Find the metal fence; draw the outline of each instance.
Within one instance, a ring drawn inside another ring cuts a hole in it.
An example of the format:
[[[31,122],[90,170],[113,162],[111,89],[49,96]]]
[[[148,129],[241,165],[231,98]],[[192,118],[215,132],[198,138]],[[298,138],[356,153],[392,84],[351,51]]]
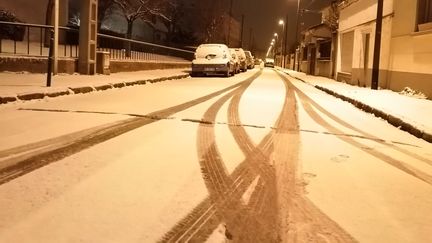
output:
[[[0,21],[0,54],[5,55],[11,55],[47,57],[49,53],[49,45],[50,31],[54,26],[22,23]],[[60,27],[59,30],[60,41],[59,46],[59,57],[70,57],[74,58],[78,57],[78,43],[70,43],[67,38],[71,32],[78,31],[71,28],[65,27]]]
[[[179,47],[174,47],[166,46],[140,41],[128,39],[116,36],[98,33],[98,44],[97,51],[102,51],[109,52],[112,60],[149,61],[162,61],[181,62],[193,60],[194,51]],[[49,53],[49,34],[54,26],[0,21],[0,55],[47,57]],[[77,28],[63,27],[59,27],[59,41],[58,56],[61,58],[77,58],[79,53],[79,31]]]
[[[134,60],[157,61],[189,61],[193,59],[194,55],[194,51],[179,48],[160,45],[147,42],[140,41],[119,37],[98,33],[98,51],[106,51],[110,53],[110,58],[114,60]]]

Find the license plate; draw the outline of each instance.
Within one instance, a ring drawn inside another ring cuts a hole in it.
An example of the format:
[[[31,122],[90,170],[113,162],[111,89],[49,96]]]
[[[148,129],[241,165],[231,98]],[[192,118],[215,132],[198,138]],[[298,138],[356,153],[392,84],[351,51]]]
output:
[[[215,71],[215,68],[211,68],[207,67],[209,68],[204,68],[204,71]]]

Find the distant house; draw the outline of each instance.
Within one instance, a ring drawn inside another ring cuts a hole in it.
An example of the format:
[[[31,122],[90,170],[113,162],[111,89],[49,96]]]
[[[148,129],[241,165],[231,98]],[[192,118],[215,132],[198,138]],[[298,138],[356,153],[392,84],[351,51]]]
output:
[[[302,10],[321,14],[321,23],[312,26],[301,32],[301,37],[300,46],[297,48],[296,53],[289,56],[289,68],[307,73],[307,74],[316,75],[327,77],[333,77],[335,72],[337,41],[337,13],[338,15],[337,3],[322,7],[318,10]]]
[[[407,86],[424,93],[429,97],[432,97],[432,0],[384,0],[381,52],[380,58],[379,87],[400,91]],[[370,86],[371,82],[374,47],[376,14],[377,10],[377,0],[345,1],[340,7],[340,13],[338,37],[337,79],[352,84],[363,86]]]
[[[301,47],[299,51],[298,57],[300,58],[300,70],[308,74],[329,77],[333,76],[332,75],[333,62],[332,57],[332,37],[333,37],[331,28],[326,23],[322,23],[315,26],[313,26],[302,32],[303,39],[301,43]]]

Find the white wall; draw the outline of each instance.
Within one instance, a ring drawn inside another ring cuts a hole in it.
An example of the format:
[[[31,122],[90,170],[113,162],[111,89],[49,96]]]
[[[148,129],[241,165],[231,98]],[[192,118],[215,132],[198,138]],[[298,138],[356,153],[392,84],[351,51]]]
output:
[[[397,11],[394,20],[394,25],[391,42],[391,64],[390,66],[391,70],[401,72],[410,72],[432,74],[432,33],[424,32],[415,32],[416,14],[417,0],[399,0],[395,2],[395,11]]]
[[[360,0],[355,2],[347,7],[342,9],[340,13],[339,26],[339,30],[343,32],[347,31],[347,30],[374,20],[376,19],[377,9],[377,0]],[[393,0],[384,0],[383,16],[393,13]]]
[[[341,50],[342,34],[354,31],[354,35],[352,69],[364,69],[364,45],[363,36],[368,33],[370,34],[369,50],[368,57],[368,68],[371,69],[373,64],[374,43],[375,37],[375,31],[376,25],[375,21],[377,12],[377,0],[360,0],[342,9],[340,13],[338,50],[337,71],[341,73]],[[384,0],[384,5],[383,16],[387,16],[383,18],[381,42],[380,69],[388,70],[391,47],[389,44],[391,42],[392,30],[392,24],[393,16],[390,14],[393,13],[393,0]]]

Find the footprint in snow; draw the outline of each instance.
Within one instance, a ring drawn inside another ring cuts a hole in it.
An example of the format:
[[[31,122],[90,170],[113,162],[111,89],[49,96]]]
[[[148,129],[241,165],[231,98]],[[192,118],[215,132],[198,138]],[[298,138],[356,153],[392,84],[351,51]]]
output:
[[[347,155],[341,154],[339,155],[338,155],[334,157],[331,158],[332,161],[338,163],[346,162],[350,157]]]

